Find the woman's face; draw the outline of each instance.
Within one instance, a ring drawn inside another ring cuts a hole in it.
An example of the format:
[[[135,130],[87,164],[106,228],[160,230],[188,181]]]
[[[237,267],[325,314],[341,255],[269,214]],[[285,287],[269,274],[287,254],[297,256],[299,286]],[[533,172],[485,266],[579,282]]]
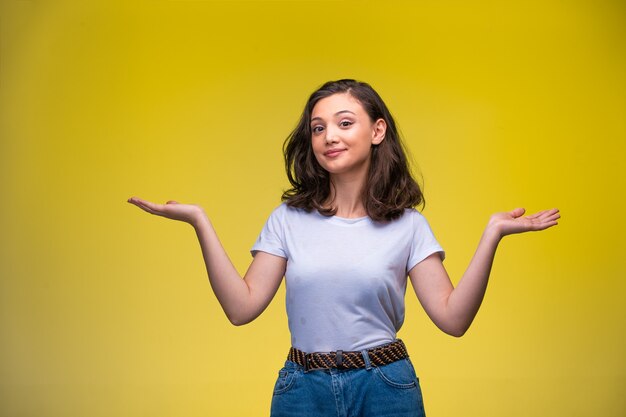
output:
[[[366,176],[369,168],[371,147],[382,142],[386,129],[386,122],[382,119],[372,121],[361,104],[348,93],[337,93],[318,101],[314,107],[311,115],[312,149],[319,164],[333,176]]]

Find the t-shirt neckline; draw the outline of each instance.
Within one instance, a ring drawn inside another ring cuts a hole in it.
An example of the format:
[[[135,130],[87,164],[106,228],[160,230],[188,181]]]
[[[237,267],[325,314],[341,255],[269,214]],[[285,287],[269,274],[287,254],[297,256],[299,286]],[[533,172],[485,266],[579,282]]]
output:
[[[366,224],[364,223],[368,223],[372,220],[367,216],[360,217],[354,218],[348,218],[337,216],[330,216],[332,217],[328,217],[328,220],[333,223],[337,224],[346,225],[353,225],[361,223]]]

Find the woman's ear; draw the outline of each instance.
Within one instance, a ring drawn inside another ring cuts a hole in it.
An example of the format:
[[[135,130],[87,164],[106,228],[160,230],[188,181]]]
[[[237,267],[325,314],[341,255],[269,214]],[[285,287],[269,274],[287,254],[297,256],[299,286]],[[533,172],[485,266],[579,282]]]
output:
[[[372,141],[372,145],[378,145],[384,140],[386,132],[387,125],[384,119],[380,118],[374,122],[373,129]]]

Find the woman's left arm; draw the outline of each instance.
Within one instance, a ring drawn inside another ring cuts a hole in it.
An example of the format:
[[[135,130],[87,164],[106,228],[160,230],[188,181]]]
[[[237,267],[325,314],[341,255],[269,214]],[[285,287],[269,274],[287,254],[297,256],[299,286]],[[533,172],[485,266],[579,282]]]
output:
[[[481,238],[476,251],[467,269],[463,275],[456,288],[454,288],[438,254],[433,254],[419,263],[408,272],[418,298],[432,321],[445,333],[458,337],[462,336],[470,326],[479,309],[485,293],[493,261],[498,244],[503,237],[511,234],[544,230],[555,225],[560,217],[558,209],[545,210],[528,216],[522,217],[525,212],[521,207],[509,212],[493,214]]]

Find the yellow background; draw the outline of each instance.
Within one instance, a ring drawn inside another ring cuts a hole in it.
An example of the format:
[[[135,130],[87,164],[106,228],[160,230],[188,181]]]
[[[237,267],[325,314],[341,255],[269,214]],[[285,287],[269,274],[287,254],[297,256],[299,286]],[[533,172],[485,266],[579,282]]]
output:
[[[368,81],[378,90],[396,117],[425,185],[427,217],[447,253],[446,265],[455,282],[461,277],[490,213],[525,206],[530,211],[557,206],[564,216],[557,229],[507,238],[499,249],[486,299],[471,330],[460,340],[442,334],[427,318],[409,287],[407,294],[407,320],[399,336],[405,340],[421,379],[428,416],[626,416],[626,350],[624,177],[626,131],[626,6],[620,1],[358,1],[1,1],[0,42],[0,416],[267,416],[275,377],[290,346],[282,288],[267,311],[252,324],[237,328],[228,323],[210,289],[195,236],[190,226],[150,216],[124,202],[133,194],[160,202],[170,199],[201,204],[206,209],[239,271],[244,272],[251,258],[248,251],[286,185],[281,152],[281,143],[295,124],[308,95],[325,80],[350,77]]]

